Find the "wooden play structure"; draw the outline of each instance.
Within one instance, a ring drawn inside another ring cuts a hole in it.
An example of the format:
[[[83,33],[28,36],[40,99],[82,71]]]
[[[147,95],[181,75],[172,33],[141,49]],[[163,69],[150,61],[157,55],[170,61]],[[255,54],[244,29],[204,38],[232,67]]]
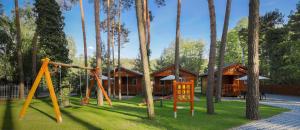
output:
[[[90,83],[86,95],[87,96],[83,99],[82,104],[87,104],[89,103],[89,99],[91,92],[92,89],[94,85],[95,80],[97,83],[98,88],[99,88],[108,102],[111,107],[112,105],[111,101],[102,85],[102,81],[100,81],[99,76],[99,69],[97,68],[92,70],[91,71],[91,75],[93,76],[91,80],[90,79]]]
[[[242,94],[246,89],[246,85],[245,85],[243,80],[238,80],[238,78],[239,78],[246,75],[247,73],[247,68],[244,66],[240,64],[231,64],[223,67],[223,71],[222,86],[222,96],[238,96]],[[204,94],[206,93],[207,83],[207,73],[200,75],[201,85],[201,90],[202,94]]]
[[[173,100],[174,118],[177,118],[177,103],[180,102],[189,102],[190,104],[190,110],[192,117],[194,114],[194,81],[192,80],[188,82],[178,82],[174,80],[173,83]]]
[[[50,97],[52,101],[55,113],[56,119],[58,123],[61,123],[62,121],[61,113],[59,108],[57,99],[52,82],[51,77],[48,66],[49,64],[55,66],[53,67],[58,67],[74,68],[90,70],[91,71],[91,75],[93,78],[94,79],[90,81],[92,82],[97,81],[97,85],[104,95],[110,106],[112,105],[111,101],[107,95],[106,92],[102,86],[102,84],[99,78],[99,68],[92,68],[79,66],[61,63],[49,61],[51,60],[48,58],[44,58],[46,59],[42,59],[42,65],[28,95],[22,108],[19,114],[19,118],[21,119],[24,117],[26,110],[27,109],[38,86],[44,74],[45,77],[48,89],[49,89]],[[87,94],[84,100],[86,104],[87,102],[88,104],[89,94]],[[93,83],[91,83],[91,86],[93,86]],[[90,94],[90,89],[89,88],[89,92]]]

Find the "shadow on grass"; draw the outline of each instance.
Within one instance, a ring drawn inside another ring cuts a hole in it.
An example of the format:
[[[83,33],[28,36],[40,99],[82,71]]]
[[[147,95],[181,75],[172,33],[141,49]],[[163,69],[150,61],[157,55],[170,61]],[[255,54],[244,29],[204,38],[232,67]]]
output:
[[[60,109],[61,113],[66,116],[70,118],[72,120],[86,127],[87,129],[92,130],[101,130],[102,128],[97,127],[92,124],[77,117],[73,115],[69,112],[62,109]],[[42,101],[48,105],[52,107],[52,103],[51,105],[48,101],[44,100],[40,100]]]
[[[1,129],[4,130],[13,130],[14,128],[14,124],[12,114],[12,109],[11,111],[12,107],[12,102],[11,100],[7,100],[6,103],[5,114],[3,118],[2,127]]]
[[[118,106],[111,108],[104,107],[100,107],[92,105],[87,105],[87,107],[89,107],[103,110],[116,113],[122,114],[124,115],[137,117],[143,119],[147,118],[143,116],[139,116],[142,115],[144,115],[140,112],[141,111],[136,109],[138,108],[127,106]],[[132,112],[138,113],[136,114],[132,114]],[[124,110],[128,111],[129,112],[124,112]]]
[[[147,117],[144,116],[139,116],[144,114],[142,113],[146,113],[146,110],[142,112],[141,109],[145,110],[142,108],[138,108],[129,106],[115,105],[113,103],[113,107],[108,107],[98,106],[95,104],[91,104],[91,103],[87,105],[84,106],[92,108],[99,109],[107,111],[121,114],[129,116],[132,116],[144,119]],[[80,105],[81,105],[78,101],[77,103],[75,99],[71,99],[72,103],[73,104],[78,106],[74,106],[75,108],[79,106]],[[134,105],[138,105],[135,103],[129,103],[125,101],[119,103],[122,103]],[[136,114],[132,114],[133,112],[138,113]],[[128,112],[124,112],[125,109]]]
[[[84,126],[90,130],[101,130],[102,128],[97,127],[92,124],[88,123],[88,122],[78,118],[74,116],[69,112],[62,110],[61,111],[62,113],[70,118],[75,121],[79,123]]]
[[[52,116],[45,112],[40,110],[40,109],[34,107],[30,105],[30,109],[31,108],[45,115],[50,118],[54,121],[56,121],[56,119]]]

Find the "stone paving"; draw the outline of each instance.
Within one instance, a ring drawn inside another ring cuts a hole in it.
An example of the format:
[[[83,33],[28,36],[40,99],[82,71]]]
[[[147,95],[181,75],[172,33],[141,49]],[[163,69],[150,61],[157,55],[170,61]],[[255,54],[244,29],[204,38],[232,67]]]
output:
[[[290,109],[292,111],[282,113],[266,119],[251,122],[251,123],[238,127],[232,129],[235,130],[300,130],[300,97],[285,96],[277,95],[267,95],[267,99],[259,103],[263,104],[278,107]]]

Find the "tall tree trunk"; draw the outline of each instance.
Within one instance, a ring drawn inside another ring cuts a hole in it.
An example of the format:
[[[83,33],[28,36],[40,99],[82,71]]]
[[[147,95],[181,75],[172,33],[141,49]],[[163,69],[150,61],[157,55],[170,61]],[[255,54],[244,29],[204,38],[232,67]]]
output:
[[[210,18],[211,40],[209,57],[208,70],[208,80],[206,93],[207,101],[207,113],[210,114],[214,114],[213,94],[214,84],[215,84],[214,75],[215,77],[214,73],[216,50],[216,18],[215,13],[214,0],[208,0],[208,2]]]
[[[108,96],[111,96],[111,82],[110,77],[111,79],[110,60],[110,52],[111,54],[110,50],[111,48],[110,46],[111,42],[110,41],[111,35],[110,28],[111,30],[110,25],[110,0],[107,0],[107,64],[108,70],[107,68],[108,72]]]
[[[145,26],[145,22],[143,18],[143,8],[142,1],[140,0],[135,0],[136,8],[137,23],[139,36],[140,48],[141,57],[143,65],[144,76],[145,84],[146,95],[147,105],[147,109],[148,117],[149,119],[153,119],[155,117],[153,99],[151,87],[152,89],[152,87],[150,79],[150,75],[148,59],[147,55],[146,44]]]
[[[121,72],[120,57],[120,52],[121,46],[120,48],[121,44],[121,5],[122,1],[120,0],[119,0],[118,7],[119,5],[118,10],[118,88],[119,86],[118,91],[119,89],[118,94],[118,99],[121,100],[122,100],[121,89]]]
[[[87,49],[86,36],[85,27],[84,12],[82,1],[83,0],[79,0],[80,6],[81,17],[82,29],[83,36],[84,48],[84,62],[86,68],[88,66],[87,59]],[[88,73],[86,69],[85,72],[85,78],[86,82],[85,80],[86,84],[85,83],[86,87],[86,93],[87,95],[88,85],[88,81],[89,83],[88,77]]]
[[[36,76],[37,66],[36,62],[37,64],[37,38],[38,40],[37,32],[35,32],[32,40],[32,80],[33,82]]]
[[[113,66],[112,64],[113,68],[113,79],[115,79],[115,59],[114,55],[115,51],[114,53],[114,48],[115,42],[114,41],[114,37],[115,31],[114,33],[115,25],[115,20],[113,17],[112,26],[112,37],[111,35],[112,39],[112,62]],[[113,87],[113,96],[115,99],[115,82],[114,80]]]
[[[258,55],[259,47],[259,4],[260,4],[259,0],[250,0],[249,9],[249,16],[248,35],[249,33],[248,40],[248,78],[247,85],[246,106],[246,118],[253,120],[255,120],[259,119],[259,53]]]
[[[180,57],[179,50],[180,34],[180,25],[181,9],[181,0],[178,0],[177,7],[177,16],[176,29],[176,33],[175,48],[175,80],[178,81],[179,81],[179,71]]]
[[[101,80],[102,76],[102,71],[101,63],[102,65],[101,56],[101,42],[100,25],[100,0],[94,0],[94,6],[95,22],[96,39],[96,67],[99,68],[99,73],[101,76],[99,76],[100,81],[103,81]],[[103,106],[103,94],[101,90],[99,88],[97,91],[97,103],[99,106]]]
[[[215,98],[215,102],[219,102],[221,101],[222,91],[222,83],[223,73],[224,59],[225,51],[227,40],[227,36],[229,21],[231,8],[231,4],[232,0],[227,0],[226,10],[225,14],[225,18],[224,23],[222,36],[219,53],[219,60],[217,76],[217,85]]]
[[[37,33],[38,35],[37,30],[34,34],[32,41],[32,73],[31,82],[33,83],[36,77],[37,71],[36,73],[37,69],[37,45],[38,37]],[[35,94],[35,97],[39,96],[38,95],[38,90]]]
[[[148,58],[150,55],[150,44],[151,40],[150,37],[151,39],[150,35],[151,37],[150,24],[150,18],[149,5],[148,0],[144,0],[146,1],[146,18],[147,22],[146,20],[147,24],[147,33],[148,31],[147,36],[147,44]]]
[[[18,0],[16,0],[14,1],[15,5],[15,15],[16,21],[15,21],[17,33],[17,55],[18,59],[17,57],[18,64],[19,80],[19,99],[24,99],[24,77],[23,66],[22,49],[21,32],[20,24],[19,11]]]
[[[145,36],[147,36],[146,39],[146,44],[147,54],[149,66],[150,66],[150,20],[148,4],[148,0],[144,0],[143,3],[143,13],[145,24],[144,23],[145,29]]]

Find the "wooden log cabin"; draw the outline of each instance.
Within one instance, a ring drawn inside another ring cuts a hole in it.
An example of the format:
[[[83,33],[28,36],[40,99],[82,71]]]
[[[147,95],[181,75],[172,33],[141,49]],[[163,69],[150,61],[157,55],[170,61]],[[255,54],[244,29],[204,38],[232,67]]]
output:
[[[166,67],[152,73],[151,76],[153,80],[152,82],[153,84],[153,94],[156,95],[170,95],[173,93],[172,89],[173,91],[172,85],[173,87],[173,80],[160,80],[163,78],[172,75],[174,76],[175,74],[175,65],[171,65],[171,66]],[[179,72],[180,70],[179,77],[180,77],[182,81],[189,81],[193,80],[195,84],[197,79],[197,74],[194,73],[188,70],[181,67],[180,66]]]
[[[244,66],[240,64],[229,64],[231,65],[224,66],[223,69],[222,88],[222,96],[237,96],[241,95],[242,92],[245,92],[246,88],[243,80],[236,80],[239,78],[246,75],[247,73],[247,68]],[[201,81],[201,91],[204,95],[206,93],[207,83],[207,73],[199,76]],[[217,72],[218,71],[215,71],[215,75]],[[215,82],[217,82],[216,79],[215,77]]]
[[[143,93],[142,82],[143,74],[139,72],[128,69],[124,67],[121,67],[120,73],[121,77],[121,94],[124,95],[138,95]],[[113,70],[111,71],[111,75],[113,79],[111,83],[111,94],[113,94],[113,89],[115,83],[115,92],[117,96],[119,92],[118,77],[119,72],[118,69],[119,68],[115,68],[115,75],[113,75]],[[106,80],[103,85],[107,88],[108,84]]]

